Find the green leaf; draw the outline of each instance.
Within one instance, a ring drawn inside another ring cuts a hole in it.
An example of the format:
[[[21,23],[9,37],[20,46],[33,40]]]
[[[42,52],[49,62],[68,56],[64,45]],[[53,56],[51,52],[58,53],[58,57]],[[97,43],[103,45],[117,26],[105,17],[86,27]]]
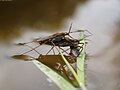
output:
[[[64,61],[72,73],[78,83],[79,83],[79,79],[77,74],[73,68],[64,56],[60,51],[60,54],[62,57]]]
[[[58,86],[61,90],[76,90],[76,88],[70,83],[65,79],[53,70],[51,69],[47,66],[36,60],[33,60],[33,62],[38,68],[39,69],[47,76]]]
[[[68,67],[70,69],[76,80],[79,84],[82,89],[83,90],[87,90],[85,86],[85,75],[84,77],[85,73],[84,75],[85,71],[84,73],[85,58],[85,43],[84,36],[84,32],[81,32],[80,36],[81,36],[82,39],[81,39],[80,43],[83,43],[83,49],[81,53],[77,59],[77,74],[70,64],[65,58],[63,54],[60,52],[61,55],[64,61]],[[52,81],[54,81],[55,84],[62,90],[76,90],[76,88],[70,83],[65,79],[53,70],[51,69],[47,66],[36,60],[33,60],[33,62],[44,74],[45,72],[45,75],[49,77]],[[80,45],[81,47],[81,44]]]
[[[85,66],[84,68],[85,62],[85,43],[84,36],[84,32],[81,32],[80,34],[80,38],[83,39],[79,42],[84,44],[83,45],[83,47],[82,45],[83,49],[80,54],[78,58],[77,56],[77,73],[79,78],[79,82],[82,89],[85,90],[86,90],[85,83],[85,71],[84,73],[85,69]],[[82,44],[78,45],[81,46],[81,45]]]
[[[83,48],[80,54],[77,58],[77,74],[75,71],[69,63],[65,58],[63,54],[59,51],[64,61],[72,73],[76,80],[79,84],[82,89],[83,90],[87,90],[85,86],[85,74],[84,70],[85,60],[85,43],[84,36],[84,32],[81,32],[80,35],[81,38],[80,43],[83,43],[78,45],[81,46]]]

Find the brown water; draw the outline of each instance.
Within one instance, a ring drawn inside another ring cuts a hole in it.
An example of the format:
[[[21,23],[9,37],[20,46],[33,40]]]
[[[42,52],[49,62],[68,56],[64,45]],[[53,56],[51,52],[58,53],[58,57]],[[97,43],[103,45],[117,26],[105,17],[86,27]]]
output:
[[[18,54],[27,50],[28,48],[15,46],[14,43],[21,42],[25,42],[37,37],[43,37],[49,35],[53,33],[64,31],[68,31],[68,28],[71,22],[74,24],[72,30],[81,29],[86,29],[90,31],[93,35],[89,38],[90,40],[86,48],[86,51],[89,56],[88,60],[86,61],[87,65],[86,72],[86,78],[87,86],[88,90],[120,90],[120,61],[119,63],[120,57],[120,4],[119,0],[87,0],[83,2],[71,0],[64,0],[66,1],[58,0],[59,1],[53,0],[44,0],[33,2],[32,0],[16,1],[0,1],[0,39],[1,43],[0,44],[0,90],[49,90],[60,90],[54,83],[50,82],[44,74],[40,71],[30,62],[18,61],[10,58],[10,56],[14,54]],[[39,49],[39,52],[45,53],[46,50],[48,50],[48,47]],[[35,52],[30,54],[36,56]]]

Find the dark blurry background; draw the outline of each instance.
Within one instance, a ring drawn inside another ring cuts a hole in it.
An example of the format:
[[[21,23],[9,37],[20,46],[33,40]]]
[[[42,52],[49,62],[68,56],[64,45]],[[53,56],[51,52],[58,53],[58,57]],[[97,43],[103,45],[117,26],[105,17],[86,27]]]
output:
[[[62,24],[62,23],[66,18],[70,18],[73,15],[78,4],[85,2],[87,0],[34,0],[36,1],[30,0],[17,0],[7,1],[2,0],[4,1],[0,1],[0,40],[3,41],[7,41],[7,42],[11,39],[20,36],[20,35],[22,32],[24,33],[25,31],[22,31],[21,28],[26,27],[33,28],[37,28],[37,30],[44,29],[53,30],[59,28]]]

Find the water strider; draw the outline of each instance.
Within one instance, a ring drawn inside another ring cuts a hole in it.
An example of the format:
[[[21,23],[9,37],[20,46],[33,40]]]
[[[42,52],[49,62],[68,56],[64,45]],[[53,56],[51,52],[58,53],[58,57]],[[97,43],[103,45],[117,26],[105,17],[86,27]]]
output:
[[[86,38],[87,37],[80,39],[74,39],[71,35],[70,37],[70,33],[80,32],[84,32],[84,30],[78,30],[71,32],[72,24],[71,25],[69,29],[69,32],[56,33],[50,36],[43,38],[39,38],[34,40],[30,42],[23,43],[19,43],[17,44],[23,46],[27,46],[32,49],[30,50],[25,52],[19,55],[14,55],[13,58],[27,60],[25,61],[32,60],[37,60],[51,68],[59,73],[69,80],[71,81],[75,81],[75,79],[64,61],[63,61],[61,56],[60,55],[56,55],[54,49],[55,47],[56,49],[59,48],[64,54],[64,52],[68,55],[64,55],[67,60],[71,66],[75,65],[77,57],[78,57],[83,49],[83,47],[84,43],[81,42],[82,40]],[[42,55],[41,53],[36,50],[39,46],[44,45],[44,44],[47,45],[53,46],[48,51],[46,54],[47,55]],[[27,55],[24,54],[28,53],[32,51],[34,51],[38,53],[40,55],[37,58]],[[29,43],[36,43],[36,41],[39,45],[35,47],[34,48],[29,45]],[[54,55],[48,55],[48,54],[52,49],[54,53]],[[66,49],[66,50],[61,47],[68,47],[68,49]],[[69,50],[71,52],[66,52]]]
[[[71,24],[69,28],[69,31],[67,32],[56,33],[52,35],[42,38],[38,38],[30,42],[22,43],[18,43],[18,45],[28,46],[28,47],[32,49],[21,54],[22,55],[23,55],[29,52],[34,51],[38,53],[38,54],[42,54],[40,53],[36,50],[36,49],[42,45],[43,45],[43,44],[52,46],[48,52],[47,51],[46,56],[52,49],[54,53],[55,56],[54,47],[56,46],[60,48],[62,50],[63,50],[63,52],[67,53],[69,55],[79,56],[79,55],[81,51],[79,53],[79,49],[82,49],[82,46],[85,44],[80,42],[80,41],[84,39],[80,39],[78,40],[73,38],[70,34],[71,33],[79,32],[83,32],[85,31],[89,32],[87,30],[79,30],[73,31],[71,32],[72,24]],[[34,42],[37,42],[39,45],[33,48],[27,44],[32,43]],[[69,47],[67,50],[62,49],[61,47]],[[71,53],[74,51],[77,52],[76,55]],[[70,53],[69,53],[65,51],[70,50]],[[83,45],[81,46],[78,45],[81,44]],[[88,33],[90,33],[91,36],[92,34],[90,32]],[[87,35],[85,38],[88,37]]]

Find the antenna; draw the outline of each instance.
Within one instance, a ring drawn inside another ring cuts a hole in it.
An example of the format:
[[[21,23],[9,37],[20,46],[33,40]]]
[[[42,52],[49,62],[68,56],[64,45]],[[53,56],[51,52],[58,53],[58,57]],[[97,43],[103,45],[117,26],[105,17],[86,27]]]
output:
[[[72,22],[69,28],[69,32],[68,32],[69,34],[72,28]]]

